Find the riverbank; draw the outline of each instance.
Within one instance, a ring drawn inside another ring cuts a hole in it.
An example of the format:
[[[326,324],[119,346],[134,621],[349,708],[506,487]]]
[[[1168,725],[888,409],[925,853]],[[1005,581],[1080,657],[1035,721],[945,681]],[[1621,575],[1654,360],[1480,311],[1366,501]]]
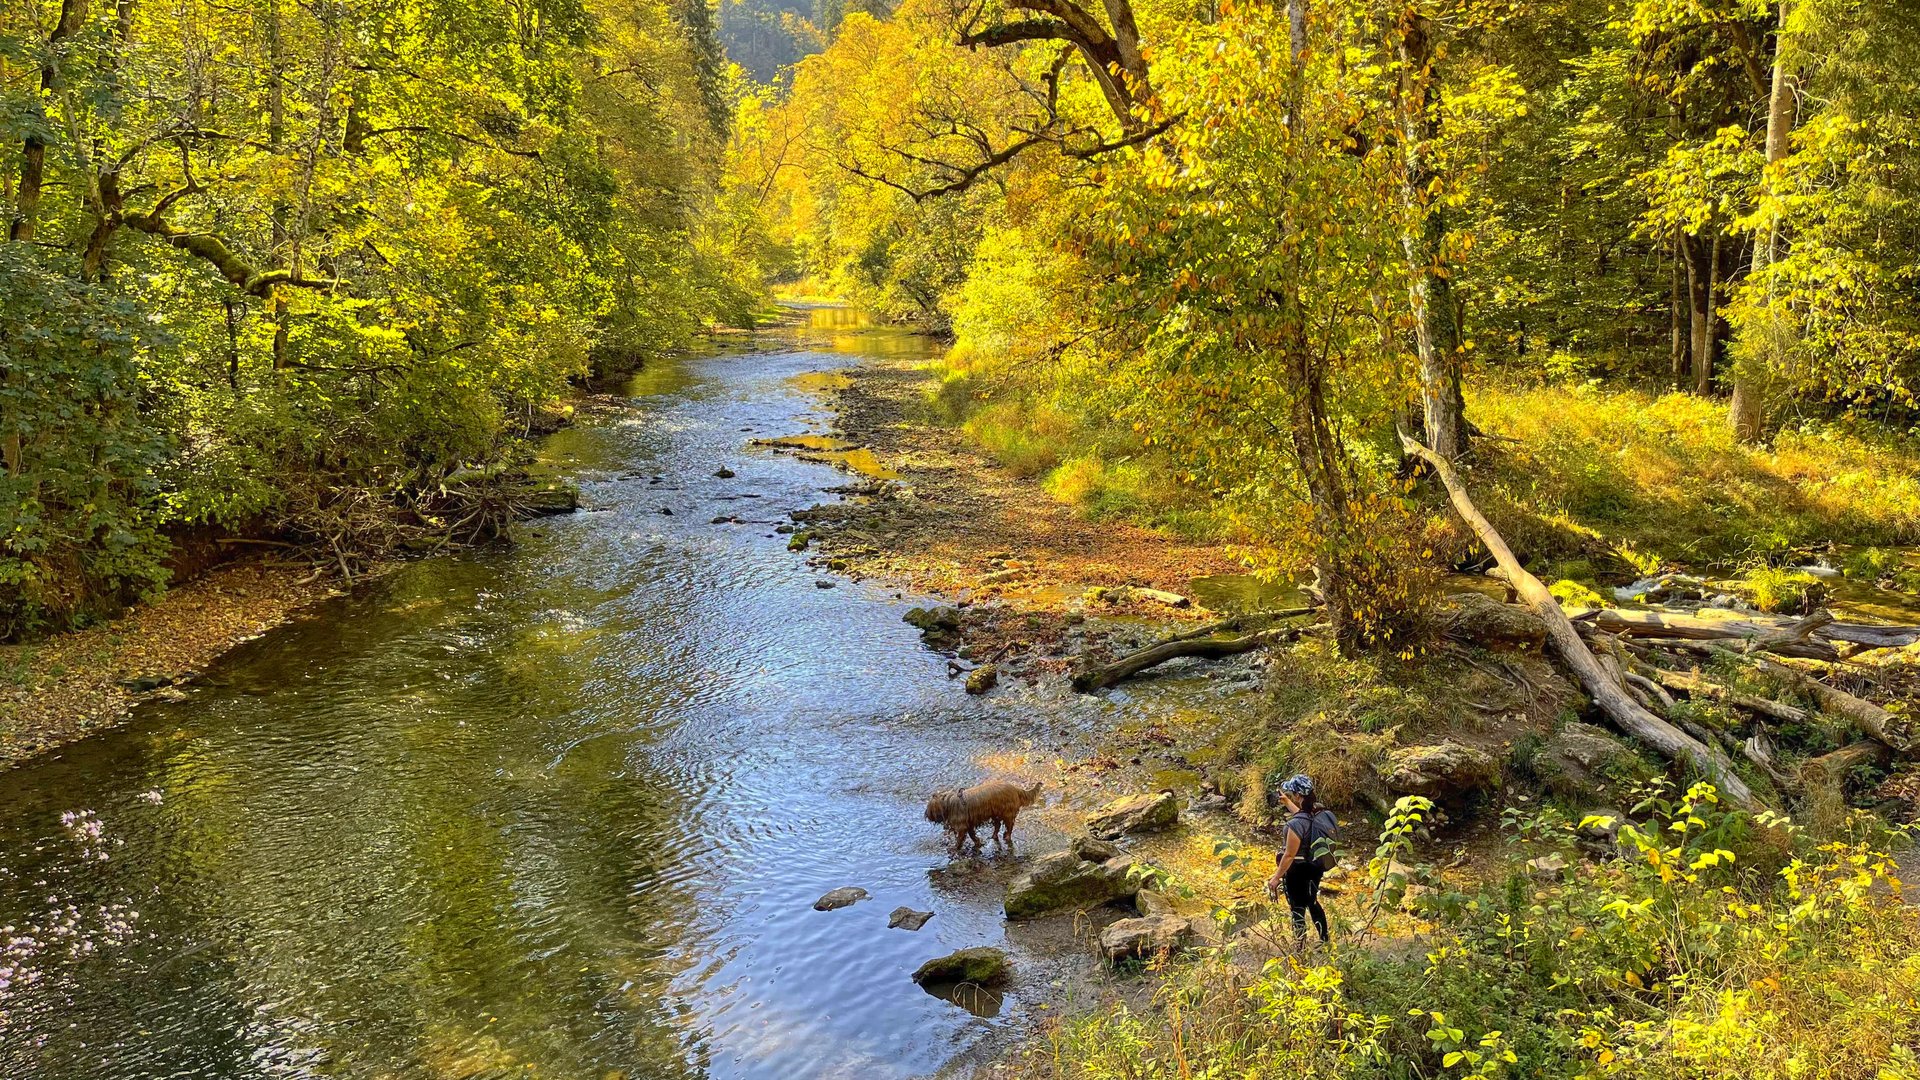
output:
[[[298,618],[319,603],[342,593],[337,580],[304,567],[249,560],[223,566],[131,609],[120,618],[32,643],[0,646],[0,770],[124,721],[139,702],[164,696],[229,650]]]

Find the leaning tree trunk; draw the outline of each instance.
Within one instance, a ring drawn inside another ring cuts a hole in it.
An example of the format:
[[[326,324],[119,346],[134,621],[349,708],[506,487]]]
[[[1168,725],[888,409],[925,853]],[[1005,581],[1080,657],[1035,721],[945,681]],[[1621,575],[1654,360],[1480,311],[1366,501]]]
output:
[[[1427,462],[1445,485],[1455,510],[1488,549],[1523,601],[1544,621],[1552,647],[1601,710],[1622,729],[1675,761],[1689,763],[1707,776],[1730,802],[1747,810],[1758,809],[1761,805],[1722,750],[1698,741],[1640,704],[1603,668],[1545,585],[1522,566],[1504,540],[1476,507],[1450,463],[1403,432],[1400,439],[1406,452]]]

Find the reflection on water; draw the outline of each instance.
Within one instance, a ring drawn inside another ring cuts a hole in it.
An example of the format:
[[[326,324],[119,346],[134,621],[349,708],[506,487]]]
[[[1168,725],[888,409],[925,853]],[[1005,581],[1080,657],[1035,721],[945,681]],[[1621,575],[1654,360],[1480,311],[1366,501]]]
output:
[[[832,467],[748,447],[748,440],[825,426],[817,403],[790,380],[846,364],[849,354],[924,351],[924,339],[867,327],[851,312],[819,310],[790,351],[713,356],[649,368],[631,386],[640,409],[559,433],[547,446],[548,466],[579,476],[589,512],[527,526],[516,548],[426,561],[228,659],[183,702],[146,708],[137,722],[0,777],[0,1073],[12,1078],[303,1077],[885,1077],[928,1073],[1017,1016],[1047,976],[1042,959],[1014,943],[1016,983],[955,1004],[920,992],[907,975],[932,955],[1007,940],[997,903],[1015,861],[946,875],[939,836],[919,818],[926,791],[977,776],[976,757],[1040,729],[1028,711],[967,698],[899,616],[906,603],[861,584],[823,591],[770,524],[845,479]],[[856,883],[874,898],[836,913],[811,910],[823,891]],[[904,904],[939,914],[919,933],[887,929],[887,911]],[[1023,852],[1061,843],[1023,827]],[[752,506],[758,523],[708,525]]]

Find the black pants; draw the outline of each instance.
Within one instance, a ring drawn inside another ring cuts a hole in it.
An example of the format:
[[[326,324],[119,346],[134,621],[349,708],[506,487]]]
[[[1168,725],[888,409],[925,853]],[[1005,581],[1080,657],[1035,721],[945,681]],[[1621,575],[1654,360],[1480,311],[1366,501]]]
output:
[[[1306,917],[1310,914],[1322,942],[1329,941],[1329,930],[1325,912],[1318,899],[1323,872],[1320,866],[1305,858],[1297,858],[1289,868],[1283,879],[1286,897],[1296,938],[1304,943],[1306,936]]]

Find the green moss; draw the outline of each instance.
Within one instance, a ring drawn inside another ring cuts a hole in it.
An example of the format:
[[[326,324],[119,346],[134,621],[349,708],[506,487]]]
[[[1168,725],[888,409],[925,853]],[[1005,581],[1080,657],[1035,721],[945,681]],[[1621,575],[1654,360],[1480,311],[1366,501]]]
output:
[[[1751,572],[1743,579],[1741,589],[1759,611],[1775,613],[1803,613],[1816,606],[1826,598],[1827,588],[1819,578],[1803,571],[1770,567]]]

